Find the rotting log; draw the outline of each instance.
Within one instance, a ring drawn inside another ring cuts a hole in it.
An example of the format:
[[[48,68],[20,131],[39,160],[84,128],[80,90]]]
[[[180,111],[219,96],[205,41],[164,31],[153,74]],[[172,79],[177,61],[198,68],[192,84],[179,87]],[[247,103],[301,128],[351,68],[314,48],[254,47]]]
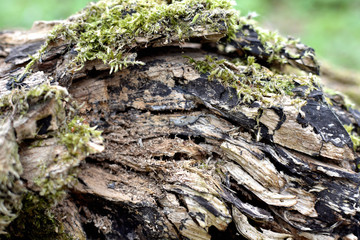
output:
[[[356,165],[358,157],[356,141],[360,123],[360,112],[346,107],[340,96],[326,95],[316,81],[313,86],[301,84],[303,74],[313,79],[307,72],[318,74],[319,68],[314,58],[313,50],[299,43],[283,47],[275,61],[268,60],[274,57],[265,47],[258,34],[251,25],[241,24],[231,42],[220,40],[227,35],[227,28],[212,33],[202,26],[191,32],[184,42],[175,34],[140,37],[127,51],[128,56],[134,56],[142,65],[132,64],[113,73],[108,73],[112,67],[97,59],[86,61],[81,69],[71,72],[68,65],[76,55],[75,44],[60,38],[52,42],[28,74],[24,74],[24,68],[46,40],[46,34],[56,23],[40,22],[32,30],[22,32],[12,31],[0,33],[0,89],[2,98],[0,135],[1,177],[1,230],[4,238],[25,239],[65,238],[82,239],[336,239],[358,239],[360,230],[359,187],[360,179]],[[219,71],[225,68],[233,73],[255,76],[257,71],[272,72],[274,78],[261,76],[259,82],[269,82],[289,78],[297,82],[287,94],[266,93],[258,98],[253,92],[247,95],[234,85],[225,84]],[[230,61],[235,58],[246,58],[253,55],[258,65],[247,62],[243,66]],[[204,73],[199,64],[219,68],[216,74]],[[290,68],[300,70],[299,77],[285,74]],[[88,126],[95,126],[102,131],[103,144],[98,131]],[[196,22],[196,15],[183,21]]]

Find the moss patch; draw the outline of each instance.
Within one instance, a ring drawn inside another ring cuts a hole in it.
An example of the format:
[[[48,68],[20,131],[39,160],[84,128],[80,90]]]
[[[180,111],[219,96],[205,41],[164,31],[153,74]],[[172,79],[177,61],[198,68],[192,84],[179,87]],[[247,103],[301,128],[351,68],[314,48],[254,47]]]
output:
[[[10,94],[5,95],[0,98],[0,119],[3,119],[11,114],[13,115],[13,117],[26,114],[32,104],[44,102],[49,99],[55,98],[58,104],[61,104],[62,101],[67,101],[68,99],[67,97],[68,93],[66,89],[61,87],[56,86],[52,86],[49,84],[43,84],[32,88],[28,90],[20,89],[16,89],[12,90]]]
[[[103,147],[100,145],[102,141],[101,132],[90,126],[82,119],[76,116],[76,105],[70,98],[66,89],[58,86],[52,86],[48,84],[43,84],[27,90],[13,90],[9,95],[3,96],[0,100],[0,120],[6,123],[1,125],[0,130],[1,153],[2,160],[0,164],[1,182],[0,192],[1,196],[0,207],[0,232],[4,233],[5,228],[15,219],[17,220],[7,230],[12,234],[8,237],[20,239],[50,239],[53,233],[60,234],[58,223],[49,215],[50,209],[60,201],[64,195],[66,189],[72,186],[76,181],[77,168],[82,160],[89,154],[102,151]],[[23,151],[43,148],[47,141],[54,150],[58,147],[63,150],[61,154],[47,155],[43,157],[32,159],[30,170],[34,168],[38,169],[30,175],[32,179],[25,179],[29,182],[33,182],[34,186],[27,189],[22,183],[20,177],[23,173],[23,169],[18,152],[18,144]],[[42,125],[33,124],[38,121],[37,116],[33,111],[36,106],[45,106],[46,104],[52,107],[36,109],[35,113],[41,112],[40,117],[46,116],[50,119],[56,119],[53,127],[48,130],[41,132]],[[25,118],[25,127],[16,127],[15,123],[20,121]],[[20,131],[27,131],[34,132],[34,135],[25,135]],[[24,139],[18,136],[27,136]],[[14,137],[17,132],[17,139]]]
[[[296,61],[304,62],[304,58],[314,60],[314,51],[310,48],[297,48],[301,45],[299,40],[283,37],[275,32],[260,28],[254,20],[248,17],[240,17],[239,13],[233,8],[231,2],[227,0],[180,0],[168,1],[156,0],[152,1],[144,0],[101,0],[96,3],[92,3],[76,15],[70,17],[68,21],[55,27],[38,53],[32,57],[32,61],[27,65],[26,69],[19,79],[25,75],[36,62],[41,61],[41,56],[49,50],[54,43],[63,41],[69,45],[69,49],[74,53],[67,72],[73,73],[83,68],[85,62],[97,59],[110,66],[110,73],[117,71],[132,65],[145,64],[136,60],[138,48],[145,48],[154,44],[158,45],[165,45],[185,42],[195,38],[200,38],[204,41],[217,41],[221,39],[225,42],[234,41],[239,49],[249,55],[263,56],[268,63],[297,65]],[[255,45],[248,44],[248,37],[257,41]],[[217,37],[212,39],[212,34]]]
[[[38,176],[35,182],[41,189],[39,195],[48,198],[49,202],[53,201],[54,202],[61,198],[64,193],[64,188],[71,187],[76,182],[77,168],[82,160],[91,153],[101,152],[104,147],[100,145],[102,142],[101,131],[96,130],[96,127],[90,127],[85,120],[77,116],[75,116],[62,125],[59,131],[54,135],[58,140],[58,144],[66,146],[66,153],[55,159],[51,166],[52,169],[67,169],[64,171],[59,171],[56,175],[48,171],[49,166],[41,166],[44,170],[42,174]]]
[[[143,63],[136,60],[136,51],[139,45],[151,45],[151,41],[161,38],[164,45],[170,42],[182,42],[192,37],[202,35],[211,32],[222,32],[228,36],[234,36],[237,27],[236,22],[238,18],[238,14],[231,6],[230,2],[226,0],[192,0],[174,1],[169,5],[167,1],[129,0],[103,0],[91,4],[77,15],[73,16],[69,22],[56,26],[50,34],[46,42],[38,53],[26,67],[26,72],[40,59],[42,54],[47,51],[50,45],[56,41],[63,40],[72,45],[76,55],[72,61],[70,71],[74,72],[81,69],[86,61],[98,59],[111,66],[110,72],[117,71],[125,67]]]
[[[356,151],[360,146],[360,137],[358,133],[353,129],[355,129],[353,125],[352,124],[350,125],[344,125],[344,127],[349,134],[351,138],[353,145],[354,151]]]
[[[66,240],[71,239],[64,231],[61,225],[50,210],[52,206],[48,199],[29,193],[22,199],[23,207],[19,213],[19,217],[13,221],[7,230],[9,234],[4,235],[2,239],[36,239],[51,239]]]
[[[294,95],[292,91],[295,87],[306,86],[306,94],[310,93],[310,91],[315,90],[319,80],[316,76],[311,74],[300,76],[283,74],[271,71],[267,68],[256,63],[255,58],[251,56],[244,60],[236,59],[231,61],[224,59],[218,59],[207,55],[204,60],[196,60],[186,57],[189,59],[189,63],[194,66],[196,70],[203,74],[208,74],[208,79],[211,80],[215,79],[219,80],[225,85],[233,87],[237,90],[241,103],[250,103],[257,101],[263,103],[263,106],[272,106],[272,102],[285,95],[290,96]],[[273,101],[269,101],[270,98]]]

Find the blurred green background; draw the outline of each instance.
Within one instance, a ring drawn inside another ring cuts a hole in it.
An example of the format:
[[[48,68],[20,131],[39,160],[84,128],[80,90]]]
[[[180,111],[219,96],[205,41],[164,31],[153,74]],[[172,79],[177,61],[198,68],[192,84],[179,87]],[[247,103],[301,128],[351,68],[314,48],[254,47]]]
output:
[[[336,65],[357,70],[360,70],[360,0],[237,0],[236,8],[244,15],[254,11],[259,14],[258,20],[262,26],[278,31],[284,35],[290,35],[297,38],[300,37],[304,43],[314,48],[318,56]],[[25,28],[30,28],[35,20],[42,20],[63,19],[76,12],[87,4],[90,0],[0,0],[0,6],[1,10],[0,19],[0,29]]]

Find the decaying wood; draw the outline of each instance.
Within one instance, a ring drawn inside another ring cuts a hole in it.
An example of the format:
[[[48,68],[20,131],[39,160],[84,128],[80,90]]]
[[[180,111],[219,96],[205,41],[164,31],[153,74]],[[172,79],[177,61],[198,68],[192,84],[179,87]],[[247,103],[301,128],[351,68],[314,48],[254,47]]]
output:
[[[179,46],[149,46],[139,51],[138,60],[143,61],[145,66],[133,66],[110,75],[108,66],[96,61],[87,63],[86,67],[68,80],[64,78],[64,68],[71,54],[66,45],[59,44],[46,54],[37,66],[37,72],[24,80],[21,84],[31,87],[43,82],[50,76],[68,89],[69,93],[81,106],[79,114],[103,132],[105,150],[100,153],[90,155],[81,163],[78,173],[78,183],[69,190],[65,199],[56,206],[55,215],[63,225],[67,233],[75,239],[225,239],[330,239],[358,239],[360,230],[359,186],[360,176],[355,171],[356,156],[350,136],[342,126],[349,123],[359,127],[360,115],[356,110],[348,111],[340,105],[330,105],[326,103],[320,90],[312,92],[307,98],[307,104],[301,108],[294,106],[286,96],[279,100],[280,107],[261,108],[257,105],[239,105],[239,99],[234,89],[226,87],[216,80],[210,81],[194,69],[183,55],[202,60],[209,53],[199,48],[200,44]],[[1,94],[10,93],[9,83],[11,75],[19,74],[22,66],[29,61],[28,56],[36,51],[44,40],[41,27],[30,32],[1,32],[0,85]],[[19,153],[23,171],[21,178],[30,190],[36,192],[32,180],[38,173],[31,161],[49,161],[48,165],[65,150],[49,138],[41,146],[29,147],[31,141],[23,143]],[[30,139],[36,134],[36,121],[53,113],[52,100],[38,105],[34,114],[28,116],[26,125],[19,120],[12,123],[17,138]],[[9,144],[15,143],[14,133],[4,132],[5,122],[0,130],[0,141]],[[316,73],[319,69],[311,62],[307,63],[294,61],[292,65]],[[2,144],[0,156],[4,159],[3,153],[8,146]],[[47,131],[56,131],[56,124],[52,123]]]

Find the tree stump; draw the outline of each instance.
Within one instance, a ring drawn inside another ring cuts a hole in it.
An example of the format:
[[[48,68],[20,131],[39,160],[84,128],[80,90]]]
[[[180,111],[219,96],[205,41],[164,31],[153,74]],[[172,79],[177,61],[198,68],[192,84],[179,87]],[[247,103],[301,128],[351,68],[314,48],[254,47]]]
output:
[[[70,30],[82,34],[97,34],[83,29],[93,24],[92,18],[100,11],[102,17],[96,20],[95,28],[101,28],[116,6],[122,13],[119,18],[129,18],[129,24],[136,24],[139,3],[132,5],[126,1],[104,1],[91,5],[79,14],[59,22],[37,22],[30,31],[5,31],[0,33],[0,111],[1,115],[0,138],[1,189],[0,228],[4,239],[261,239],[356,239],[360,236],[359,177],[357,166],[357,142],[360,123],[360,112],[346,106],[342,96],[325,94],[316,76],[320,72],[312,49],[294,40],[278,37],[266,38],[251,19],[238,17],[230,7],[216,5],[214,1],[192,1],[156,3],[167,11],[174,11],[184,4],[188,11],[158,18],[158,34],[137,31],[130,45],[124,45],[115,65],[100,56],[101,48],[81,60],[81,50],[94,44],[82,45],[68,38]],[[178,29],[165,29],[173,19]],[[63,35],[53,35],[55,24]],[[234,28],[226,21],[235,16]],[[144,25],[139,25],[138,29],[145,30]],[[36,56],[33,63],[29,55]],[[46,37],[51,30],[50,40]]]

